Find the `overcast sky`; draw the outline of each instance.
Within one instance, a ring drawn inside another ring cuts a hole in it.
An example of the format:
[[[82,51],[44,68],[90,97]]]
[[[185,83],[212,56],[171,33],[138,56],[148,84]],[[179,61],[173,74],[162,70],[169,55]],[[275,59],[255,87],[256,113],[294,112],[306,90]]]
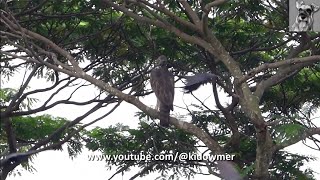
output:
[[[91,152],[85,151],[75,159],[71,160],[68,155],[67,151],[47,151],[39,153],[35,158],[32,165],[36,168],[37,172],[31,173],[27,171],[21,171],[23,168],[16,168],[22,172],[22,176],[12,176],[8,177],[8,180],[41,180],[45,179],[49,180],[64,179],[69,179],[86,180],[89,178],[100,180],[101,179],[107,179],[116,171],[116,167],[114,167],[110,170],[106,168],[104,162],[96,162],[88,161],[88,155],[92,154]],[[120,123],[133,127],[137,127],[138,123],[138,119],[133,115],[139,110],[135,107],[127,103],[123,103],[114,113],[102,120],[91,126],[91,128],[96,126],[107,127],[113,124]],[[72,120],[85,112],[90,107],[86,106],[79,106],[61,105],[44,112],[47,114],[62,117]],[[200,98],[209,107],[214,109],[215,105],[213,98],[211,95],[211,85],[205,85],[195,92],[196,96]],[[197,103],[197,101],[190,95],[183,94],[180,89],[176,89],[174,104],[183,107],[192,103]],[[288,148],[292,152],[297,152],[304,155],[311,155],[320,158],[320,154],[319,152],[306,147],[302,143],[298,143]],[[99,92],[90,85],[89,87],[83,88],[75,94],[75,99],[79,99],[83,100],[95,96]],[[24,72],[19,72],[15,77],[10,79],[10,82],[4,83],[2,87],[18,88],[20,86]],[[46,85],[51,85],[42,79],[32,79],[29,90],[36,89],[40,87],[42,88]],[[113,179],[128,179],[140,170],[136,168],[132,168],[130,172],[127,172],[123,175],[118,175]],[[139,99],[147,105],[155,106],[156,102],[154,94],[152,94],[144,98]],[[107,111],[102,109],[85,119],[84,122],[89,122],[102,115]],[[308,164],[308,166],[319,173],[320,173],[318,166],[319,160]],[[173,114],[177,116],[186,113],[186,111],[174,106],[175,110]],[[68,97],[73,88],[63,92],[58,97],[61,99]],[[42,103],[48,95],[40,94],[35,98],[39,99],[38,105],[41,105]],[[160,175],[156,173],[140,179],[154,179]],[[200,175],[196,178],[207,179],[213,179],[213,176],[204,176]],[[176,87],[182,86],[181,82],[176,83]],[[318,174],[316,179],[320,179],[320,175]],[[318,125],[320,124],[320,119],[318,118]],[[225,97],[226,102],[230,100]],[[318,117],[320,116],[318,112]]]

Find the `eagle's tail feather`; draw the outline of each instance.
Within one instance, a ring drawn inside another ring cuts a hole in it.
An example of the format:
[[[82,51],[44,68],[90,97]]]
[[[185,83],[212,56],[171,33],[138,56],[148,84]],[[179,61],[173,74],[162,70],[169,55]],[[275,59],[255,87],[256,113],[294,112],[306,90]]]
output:
[[[160,125],[164,127],[169,127],[170,109],[171,108],[164,106],[166,105],[160,105]]]

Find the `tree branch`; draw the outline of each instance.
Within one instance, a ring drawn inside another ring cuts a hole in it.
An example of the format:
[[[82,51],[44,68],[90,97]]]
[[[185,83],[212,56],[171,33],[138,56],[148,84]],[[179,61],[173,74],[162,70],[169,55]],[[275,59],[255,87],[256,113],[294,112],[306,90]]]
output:
[[[195,31],[199,31],[199,29],[193,24],[184,20],[181,18],[177,16],[173,13],[167,9],[163,6],[161,5],[157,6],[144,0],[139,0],[139,2],[141,2],[146,5],[158,11],[158,12],[162,12],[164,14],[168,16],[178,23],[190,29]],[[137,2],[135,1],[130,1],[133,2]]]
[[[66,51],[58,46],[54,43],[48,39],[38,34],[21,27],[19,25],[15,24],[12,22],[6,17],[5,16],[3,12],[1,14],[1,19],[3,19],[3,23],[4,22],[10,26],[13,30],[21,32],[23,34],[25,34],[33,38],[41,41],[46,44],[50,47],[55,51],[62,55],[64,57],[69,60],[72,65],[74,69],[77,73],[82,73],[82,69],[79,66],[77,62],[71,55],[71,54]],[[12,16],[11,18],[13,18]]]
[[[239,79],[239,83],[242,83],[259,73],[266,70],[274,68],[278,68],[284,66],[292,66],[296,64],[303,64],[306,66],[311,64],[308,63],[312,63],[319,62],[320,60],[320,55],[316,55],[318,56],[311,56],[299,58],[294,58],[276,62],[272,63],[265,63],[255,68],[247,73],[246,75]]]
[[[197,27],[201,27],[200,22],[200,20],[198,16],[192,9],[190,5],[188,4],[186,0],[178,0],[179,4],[180,2],[184,8],[186,13],[187,13],[188,17],[190,17],[193,22]]]
[[[296,138],[291,138],[291,139],[280,144],[278,144],[275,146],[276,150],[279,150],[294,144],[302,140],[304,140],[309,137],[318,134],[316,135],[320,135],[320,129],[319,127],[317,128],[313,128],[305,129],[305,131]]]

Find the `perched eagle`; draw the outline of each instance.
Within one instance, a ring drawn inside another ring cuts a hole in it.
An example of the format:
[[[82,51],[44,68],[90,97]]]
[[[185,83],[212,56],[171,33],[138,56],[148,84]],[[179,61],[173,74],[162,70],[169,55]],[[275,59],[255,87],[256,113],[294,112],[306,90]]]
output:
[[[198,73],[192,76],[184,76],[182,77],[186,79],[186,84],[184,88],[185,92],[185,93],[189,93],[199,88],[200,86],[209,82],[215,82],[217,77],[218,77],[217,75],[210,73]]]
[[[167,58],[163,55],[159,56],[156,61],[156,66],[151,72],[150,79],[151,87],[155,94],[157,98],[157,102],[160,113],[160,125],[164,127],[169,127],[170,110],[173,110],[174,90],[174,78],[173,74],[168,71],[167,64]]]

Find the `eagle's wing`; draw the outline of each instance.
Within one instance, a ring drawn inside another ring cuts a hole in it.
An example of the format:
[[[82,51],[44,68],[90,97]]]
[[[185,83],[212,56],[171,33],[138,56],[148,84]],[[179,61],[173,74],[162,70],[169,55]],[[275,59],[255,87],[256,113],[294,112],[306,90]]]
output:
[[[207,83],[210,82],[216,78],[217,78],[217,75],[210,73],[198,73],[192,76],[184,76],[183,78],[187,79],[186,80],[186,84],[184,88],[186,93],[189,93],[197,89],[202,85]]]
[[[173,110],[174,90],[174,78],[172,74],[165,68],[158,68],[152,70],[150,76],[150,81],[152,89],[154,92],[157,98],[159,104],[160,116],[160,125],[165,127],[169,127],[170,110]]]
[[[170,107],[171,110],[173,110],[174,90],[174,79],[173,75],[166,69],[164,68],[160,68],[156,69],[153,69],[151,72],[150,81],[152,90],[153,90],[156,95],[157,99],[163,104],[169,107]]]

